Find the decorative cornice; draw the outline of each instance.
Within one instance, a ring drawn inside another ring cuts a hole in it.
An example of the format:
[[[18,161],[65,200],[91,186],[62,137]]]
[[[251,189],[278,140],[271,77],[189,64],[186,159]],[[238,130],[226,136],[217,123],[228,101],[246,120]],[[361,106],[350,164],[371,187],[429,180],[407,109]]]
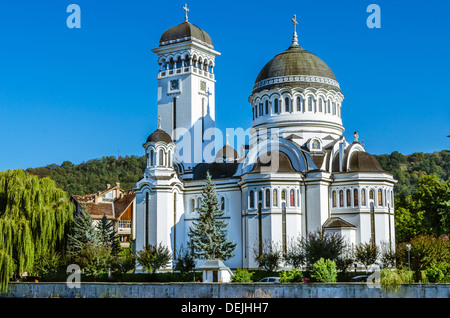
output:
[[[177,43],[182,42],[188,41],[192,40],[212,49],[214,48],[212,44],[203,41],[197,38],[190,36],[186,37],[183,37],[173,40],[166,41],[162,42],[159,43],[160,46],[163,46]]]
[[[320,83],[338,87],[336,88],[340,89],[339,83],[335,80],[326,77],[306,75],[292,75],[288,76],[282,76],[270,78],[258,82],[253,85],[253,90],[266,86],[276,84],[295,82]]]

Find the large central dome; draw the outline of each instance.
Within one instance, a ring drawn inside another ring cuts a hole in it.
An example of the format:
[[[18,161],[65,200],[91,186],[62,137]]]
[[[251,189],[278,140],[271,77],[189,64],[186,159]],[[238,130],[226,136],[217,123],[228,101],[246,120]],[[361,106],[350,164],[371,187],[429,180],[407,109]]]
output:
[[[269,89],[280,86],[313,87],[331,89],[340,91],[339,85],[334,74],[327,64],[313,53],[305,50],[298,45],[294,44],[285,51],[277,55],[264,66],[257,78],[253,87],[253,94],[264,89]]]

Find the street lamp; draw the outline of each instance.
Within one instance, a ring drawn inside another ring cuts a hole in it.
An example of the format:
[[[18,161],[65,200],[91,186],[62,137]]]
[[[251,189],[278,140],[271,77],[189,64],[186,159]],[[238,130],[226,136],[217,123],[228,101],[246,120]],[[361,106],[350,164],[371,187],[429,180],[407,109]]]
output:
[[[410,244],[406,244],[406,249],[408,253],[408,271],[410,271],[410,256],[411,246]]]

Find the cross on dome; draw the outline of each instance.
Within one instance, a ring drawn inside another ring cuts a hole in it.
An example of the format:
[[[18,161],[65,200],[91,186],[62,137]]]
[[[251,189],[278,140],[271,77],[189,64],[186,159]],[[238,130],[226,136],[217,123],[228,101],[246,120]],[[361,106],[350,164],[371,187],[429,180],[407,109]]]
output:
[[[189,8],[188,10],[187,5],[186,3],[183,7],[183,9],[185,12],[185,22],[188,22],[188,16]]]
[[[294,31],[292,39],[292,43],[294,46],[298,46],[298,39],[296,31],[296,25],[298,24],[295,13],[292,20],[292,21],[294,25]]]

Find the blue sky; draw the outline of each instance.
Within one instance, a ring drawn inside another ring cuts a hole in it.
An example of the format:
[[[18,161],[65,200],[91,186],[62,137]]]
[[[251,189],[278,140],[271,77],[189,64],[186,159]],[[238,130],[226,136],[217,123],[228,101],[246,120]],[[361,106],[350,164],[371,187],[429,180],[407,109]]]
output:
[[[345,97],[342,114],[346,140],[353,140],[353,132],[358,131],[367,151],[373,154],[427,152],[450,149],[450,100],[447,95],[450,85],[450,27],[448,21],[450,6],[448,1],[325,0],[321,1],[188,1],[189,21],[205,30],[212,38],[215,48],[223,54],[216,58],[216,126],[224,131],[228,127],[250,128],[252,113],[247,100],[259,71],[272,57],[288,48],[291,43],[293,14],[297,15],[299,44],[325,61],[335,73]],[[183,1],[105,0],[57,0],[27,1],[2,1],[0,8],[0,170],[43,166],[68,160],[77,163],[105,156],[144,155],[142,144],[157,125],[157,56],[150,49],[157,47],[161,33],[184,20]],[[373,2],[381,7],[381,29],[369,29],[366,24],[367,6]],[[73,2],[81,7],[81,29],[68,29],[66,7]]]

